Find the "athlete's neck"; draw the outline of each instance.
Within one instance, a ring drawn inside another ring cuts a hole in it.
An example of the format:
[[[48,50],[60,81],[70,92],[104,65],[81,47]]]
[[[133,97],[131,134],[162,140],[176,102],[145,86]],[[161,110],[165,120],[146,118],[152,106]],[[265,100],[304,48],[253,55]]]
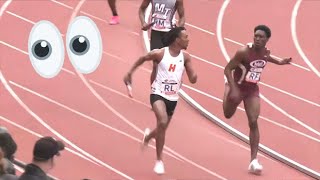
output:
[[[177,46],[173,45],[172,45],[170,46],[169,47],[169,51],[172,56],[178,56],[180,54],[181,48]]]
[[[264,50],[266,48],[264,47],[260,47],[254,46],[253,48],[255,52],[260,52]]]

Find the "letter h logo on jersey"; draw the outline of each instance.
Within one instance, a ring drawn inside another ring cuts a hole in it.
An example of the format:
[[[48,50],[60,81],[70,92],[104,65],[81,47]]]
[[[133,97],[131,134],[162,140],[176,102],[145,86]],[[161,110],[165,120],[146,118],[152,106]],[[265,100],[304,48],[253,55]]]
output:
[[[170,72],[174,72],[176,67],[176,64],[170,64],[168,71]]]

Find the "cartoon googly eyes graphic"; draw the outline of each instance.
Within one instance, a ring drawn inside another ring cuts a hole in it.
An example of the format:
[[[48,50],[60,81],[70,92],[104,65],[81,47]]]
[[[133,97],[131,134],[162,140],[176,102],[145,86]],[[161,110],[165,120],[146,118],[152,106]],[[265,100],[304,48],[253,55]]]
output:
[[[85,16],[77,16],[69,25],[68,30],[66,36],[66,42],[67,52],[70,60],[73,66],[80,72],[84,74],[90,73],[96,70],[100,63],[102,56],[103,49],[101,36],[99,30],[96,25],[92,20]]]
[[[59,74],[63,66],[65,55],[65,49],[62,37],[57,27],[52,23],[43,19],[34,25],[29,35],[28,46],[28,51],[30,60],[33,67],[39,75],[45,78],[52,78]],[[101,61],[103,49],[102,44],[102,39],[99,30],[94,22],[89,18],[85,16],[77,16],[70,24],[66,36],[66,47],[68,55],[72,65],[73,65],[78,72],[85,74],[93,73],[98,67]]]
[[[61,35],[59,31],[55,25],[48,21],[42,20],[44,21],[40,21],[34,25],[29,35],[28,46],[29,57],[32,65],[36,72],[41,76],[45,78],[50,78],[54,77],[61,71],[64,61],[64,48],[63,41]]]

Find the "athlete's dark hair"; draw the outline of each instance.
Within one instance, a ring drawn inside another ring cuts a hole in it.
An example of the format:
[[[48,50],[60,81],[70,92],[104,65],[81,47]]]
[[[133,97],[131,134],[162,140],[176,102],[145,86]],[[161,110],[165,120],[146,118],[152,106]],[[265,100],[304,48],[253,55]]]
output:
[[[265,32],[268,39],[269,38],[271,37],[271,31],[269,27],[265,25],[259,25],[254,28],[254,32],[258,31],[256,30],[261,30]]]
[[[162,41],[162,42],[165,47],[171,45],[175,40],[177,38],[180,36],[181,31],[186,30],[186,28],[184,27],[175,27],[173,28],[163,36]]]

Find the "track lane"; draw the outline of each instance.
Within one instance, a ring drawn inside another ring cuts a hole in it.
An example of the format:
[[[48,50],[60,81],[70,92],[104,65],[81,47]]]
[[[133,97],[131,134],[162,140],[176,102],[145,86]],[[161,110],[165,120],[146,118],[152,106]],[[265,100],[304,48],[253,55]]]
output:
[[[22,127],[26,129],[30,130],[43,136],[52,136],[58,138],[50,132],[49,132],[36,122],[32,118],[32,117],[25,112],[6,91],[2,91],[2,97],[3,101],[0,102],[1,107],[3,107],[0,112],[1,116],[0,120],[1,126],[5,126],[10,132],[18,145],[18,149],[16,153],[16,158],[26,163],[31,162],[32,154],[32,149],[35,142],[39,137],[24,130],[12,124],[13,123],[17,124]],[[56,159],[56,168],[49,172],[58,178],[63,179],[62,177],[69,179],[79,179],[84,178],[90,176],[95,179],[99,179],[105,177],[110,177],[119,178],[120,176],[116,174],[86,160],[70,152],[71,151],[64,150],[59,158]],[[88,168],[92,173],[92,175],[88,174]],[[65,147],[69,147],[67,143]],[[7,122],[8,119],[11,123]],[[16,111],[11,111],[14,109]],[[75,168],[75,163],[77,168]]]
[[[146,77],[145,77],[146,79],[148,78]],[[118,46],[117,44],[116,47]],[[141,96],[143,96],[142,94]],[[148,102],[147,100],[146,102]]]
[[[318,51],[319,44],[320,40],[318,36],[316,34],[318,33],[317,30],[319,26],[317,23],[313,23],[314,21],[315,20],[320,18],[320,16],[317,10],[320,8],[320,3],[316,1],[302,1],[300,5],[297,13],[296,22],[296,27],[295,29],[297,33],[297,38],[301,47],[303,52],[304,52],[308,59],[319,72],[320,70],[320,64],[318,60],[320,57]],[[309,19],[311,21],[305,21],[305,19]]]

